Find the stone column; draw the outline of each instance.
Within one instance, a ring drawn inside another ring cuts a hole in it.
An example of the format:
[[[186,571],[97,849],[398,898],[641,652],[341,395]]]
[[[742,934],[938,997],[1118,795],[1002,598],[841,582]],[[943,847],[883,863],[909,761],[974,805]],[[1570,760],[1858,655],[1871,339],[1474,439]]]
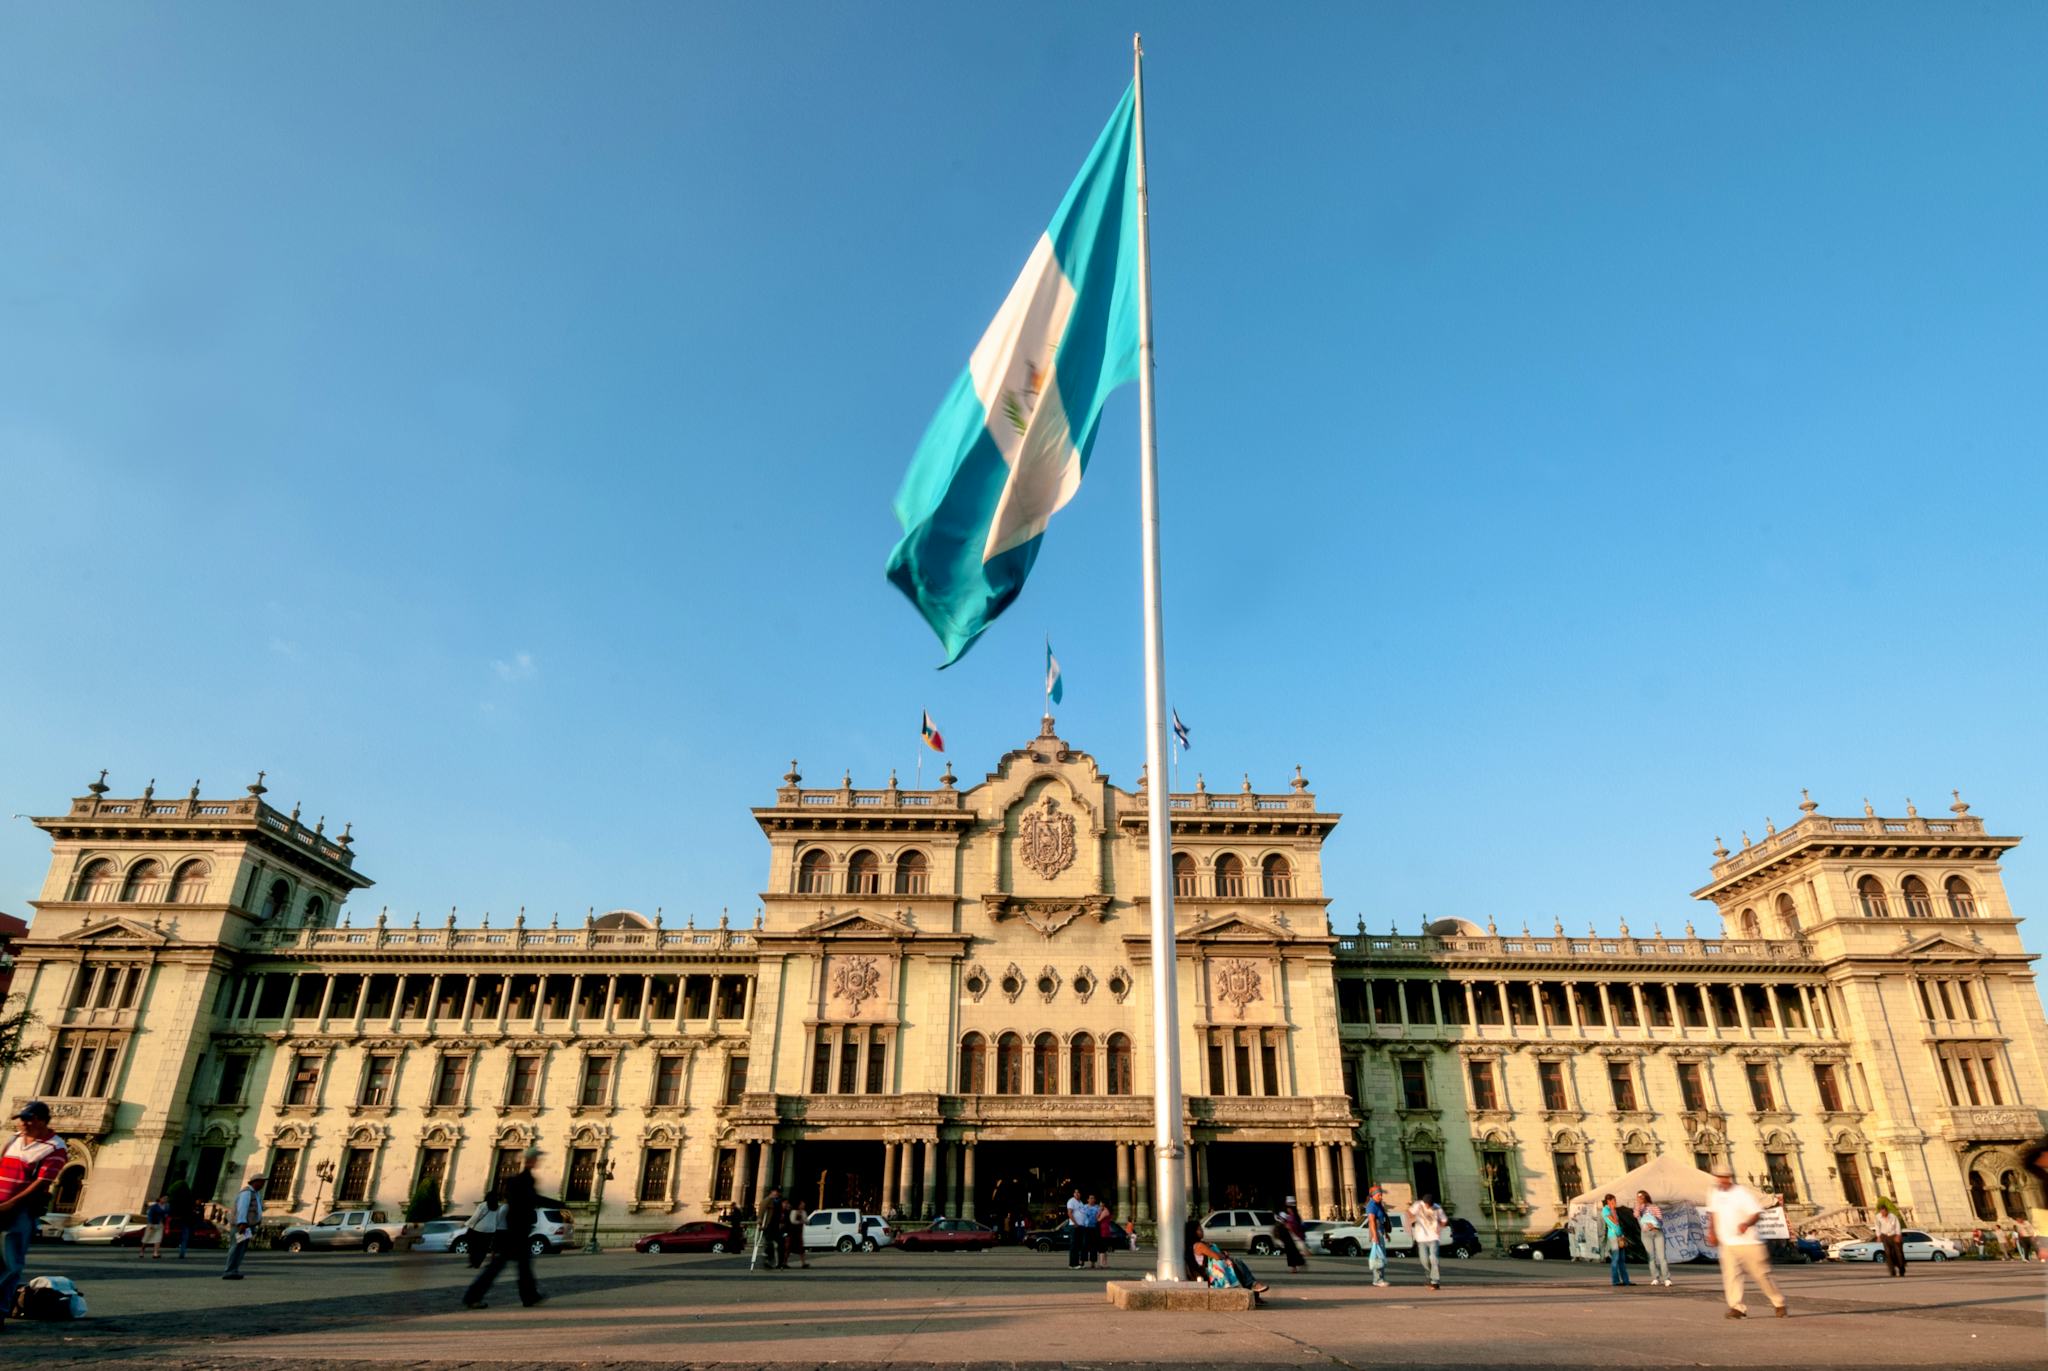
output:
[[[893,1209],[896,1198],[896,1155],[898,1144],[885,1141],[881,1183],[880,1209],[885,1216]]]
[[[1344,1214],[1355,1215],[1359,1212],[1355,1146],[1347,1141],[1339,1145],[1341,1173],[1339,1180]]]
[[[1686,1030],[1684,1018],[1680,1011],[1675,983],[1665,983],[1664,989],[1673,1030],[1682,1036]]]
[[[1596,983],[1603,1014],[1603,1019],[1610,1037],[1619,1037],[1619,1028],[1614,1011],[1612,999],[1606,981]]]
[[[1149,1178],[1151,1155],[1151,1145],[1147,1143],[1133,1144],[1134,1196],[1134,1220],[1139,1223],[1152,1221],[1151,1192]]]
[[[774,1158],[775,1146],[772,1140],[759,1144],[758,1170],[756,1179],[754,1197],[757,1208],[760,1202],[774,1185]]]
[[[914,1213],[914,1155],[917,1144],[913,1141],[905,1141],[898,1144],[898,1179],[896,1201],[898,1206],[906,1215]]]
[[[966,1206],[962,1178],[962,1163],[965,1150],[963,1145],[957,1142],[950,1145],[947,1169],[947,1206],[955,1210],[955,1217],[972,1218],[971,1207]]]
[[[1130,1220],[1131,1198],[1131,1150],[1129,1145],[1121,1140],[1113,1143],[1115,1155],[1115,1173],[1114,1214],[1119,1221]]]
[[[970,1140],[963,1144],[963,1171],[960,1206],[961,1216],[970,1219],[976,1218],[976,1191],[975,1144]]]
[[[1745,987],[1740,984],[1732,986],[1739,1025],[1746,1040],[1754,1038],[1754,1028],[1747,1007],[1744,991]]]
[[[1646,1034],[1650,1031],[1650,1022],[1640,983],[1631,982],[1630,990],[1635,1006],[1635,1015],[1639,1029]]]
[[[779,1170],[779,1184],[786,1198],[794,1198],[796,1181],[795,1156],[796,1148],[794,1142],[781,1145],[781,1162]]]
[[[464,1031],[468,1031],[474,1010],[477,981],[475,974],[465,978],[465,986],[460,1018]]]
[[[923,1194],[920,1208],[925,1217],[929,1218],[938,1216],[938,1144],[936,1140],[929,1140],[923,1143]]]
[[[1317,1185],[1316,1212],[1318,1217],[1325,1220],[1332,1220],[1338,1216],[1333,1179],[1331,1146],[1318,1144],[1314,1147]]]
[[[1311,1205],[1311,1182],[1308,1155],[1308,1145],[1296,1142],[1292,1146],[1293,1176],[1292,1190],[1298,1202],[1312,1213],[1316,1212]]]
[[[757,1210],[758,1197],[755,1191],[758,1175],[754,1157],[756,1144],[749,1142],[740,1142],[737,1147],[738,1186],[741,1200],[745,1207]]]
[[[1512,1018],[1511,1004],[1506,980],[1499,980],[1494,982],[1501,1013],[1501,1022],[1507,1035],[1513,1036],[1514,1024]]]
[[[1466,1023],[1475,1036],[1480,1032],[1479,1019],[1476,1010],[1476,1000],[1473,981],[1466,981],[1461,983],[1466,1005]]]

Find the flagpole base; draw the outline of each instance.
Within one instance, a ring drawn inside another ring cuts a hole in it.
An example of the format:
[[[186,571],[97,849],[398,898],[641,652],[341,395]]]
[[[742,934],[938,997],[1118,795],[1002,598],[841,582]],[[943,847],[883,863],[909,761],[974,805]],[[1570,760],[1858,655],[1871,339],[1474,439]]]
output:
[[[1106,1282],[1107,1301],[1117,1309],[1131,1311],[1203,1312],[1247,1312],[1257,1307],[1257,1298],[1253,1290],[1242,1288],[1213,1288],[1200,1281],[1119,1280]]]

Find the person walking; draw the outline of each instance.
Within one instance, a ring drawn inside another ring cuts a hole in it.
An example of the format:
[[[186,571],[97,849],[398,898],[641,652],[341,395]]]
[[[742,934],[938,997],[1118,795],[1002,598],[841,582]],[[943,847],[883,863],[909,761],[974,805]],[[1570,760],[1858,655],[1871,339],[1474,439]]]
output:
[[[522,1304],[531,1308],[545,1299],[534,1278],[530,1238],[539,1206],[537,1187],[532,1173],[543,1151],[532,1145],[525,1149],[522,1168],[503,1181],[504,1208],[490,1258],[464,1292],[461,1302],[466,1309],[486,1309],[485,1295],[508,1261],[517,1263],[517,1287]]]
[[[1880,1198],[1872,1224],[1873,1232],[1882,1247],[1888,1276],[1901,1277],[1907,1275],[1903,1253],[1902,1224],[1893,1203],[1887,1198]]]
[[[1654,1286],[1660,1283],[1668,1289],[1672,1284],[1661,1209],[1646,1191],[1640,1190],[1636,1194],[1634,1208],[1648,1262],[1650,1284]]]
[[[495,1245],[495,1236],[503,1223],[502,1200],[499,1188],[495,1185],[488,1189],[476,1210],[467,1220],[464,1247],[469,1267],[473,1270],[480,1268]]]
[[[25,1278],[27,1260],[36,1221],[46,1209],[57,1180],[69,1158],[67,1143],[50,1128],[50,1111],[45,1101],[29,1100],[15,1115],[16,1135],[0,1148],[0,1332],[13,1307],[15,1292]]]
[[[1274,1224],[1272,1235],[1282,1248],[1290,1274],[1305,1268],[1306,1230],[1299,1213],[1295,1196],[1288,1196]]]
[[[1602,1197],[1600,1209],[1600,1219],[1609,1256],[1610,1284],[1613,1289],[1633,1285],[1626,1268],[1627,1241],[1615,1198],[1611,1193]]]
[[[1111,1253],[1116,1244],[1115,1240],[1117,1231],[1113,1214],[1108,1204],[1101,1204],[1099,1208],[1099,1216],[1094,1235],[1095,1249],[1099,1256],[1103,1268],[1107,1269],[1110,1265]]]
[[[1426,1194],[1407,1210],[1408,1229],[1415,1241],[1417,1254],[1431,1290],[1441,1290],[1441,1274],[1439,1254],[1442,1233],[1450,1221],[1433,1194]]]
[[[1384,1203],[1384,1190],[1375,1184],[1370,1188],[1365,1217],[1369,1240],[1368,1262],[1372,1275],[1372,1284],[1376,1287],[1387,1287],[1389,1283],[1385,1278],[1389,1231],[1389,1215]]]
[[[784,1249],[786,1239],[787,1213],[779,1186],[770,1189],[760,1208],[760,1239],[763,1267],[780,1271],[786,1264]]]
[[[809,1269],[805,1244],[805,1228],[808,1218],[808,1209],[799,1199],[791,1206],[787,1223],[787,1253],[796,1259],[801,1269]]]
[[[1752,1191],[1734,1183],[1732,1172],[1724,1162],[1713,1169],[1716,1185],[1706,1205],[1710,1236],[1718,1250],[1729,1319],[1746,1318],[1745,1282],[1754,1282],[1771,1303],[1777,1317],[1787,1317],[1786,1300],[1771,1275],[1768,1250],[1755,1231],[1765,1207]]]
[[[172,1216],[179,1225],[177,1254],[180,1260],[185,1258],[189,1248],[192,1231],[202,1210],[187,1186],[179,1185],[173,1192],[175,1197],[171,1204]]]
[[[168,1196],[164,1195],[152,1202],[145,1210],[145,1227],[138,1249],[138,1259],[150,1255],[144,1250],[153,1247],[155,1259],[161,1259],[165,1225],[169,1217]]]
[[[1089,1269],[1097,1269],[1102,1255],[1099,1232],[1104,1209],[1096,1195],[1090,1194],[1081,1212],[1081,1235]]]
[[[252,1173],[248,1177],[243,1188],[238,1192],[233,1203],[233,1215],[228,1256],[222,1279],[243,1280],[241,1267],[245,1254],[263,1217],[264,1207],[261,1191],[262,1173]]]
[[[1084,1216],[1086,1205],[1080,1189],[1075,1187],[1066,1205],[1069,1223],[1069,1269],[1079,1269],[1088,1250]]]

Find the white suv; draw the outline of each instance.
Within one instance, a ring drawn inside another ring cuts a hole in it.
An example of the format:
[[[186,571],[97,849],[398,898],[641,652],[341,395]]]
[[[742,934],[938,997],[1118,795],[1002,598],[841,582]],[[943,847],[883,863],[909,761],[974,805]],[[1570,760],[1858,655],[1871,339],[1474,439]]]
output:
[[[894,1243],[894,1232],[881,1216],[850,1209],[822,1209],[810,1213],[803,1227],[803,1242],[806,1250],[816,1252],[832,1247],[842,1252],[851,1252],[857,1249],[871,1252]]]

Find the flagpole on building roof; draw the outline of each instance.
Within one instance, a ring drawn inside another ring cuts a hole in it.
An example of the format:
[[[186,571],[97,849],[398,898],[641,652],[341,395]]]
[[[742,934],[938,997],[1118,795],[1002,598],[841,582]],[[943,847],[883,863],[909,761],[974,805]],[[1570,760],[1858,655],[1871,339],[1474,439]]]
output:
[[[1135,108],[1134,142],[1137,242],[1141,503],[1146,710],[1152,979],[1156,1182],[1154,1212],[1157,1225],[1157,1279],[1164,1281],[1186,1280],[1181,1232],[1187,1213],[1177,976],[1178,966],[1171,872],[1170,803],[1157,468],[1155,434],[1148,205],[1141,35],[1133,34]]]

